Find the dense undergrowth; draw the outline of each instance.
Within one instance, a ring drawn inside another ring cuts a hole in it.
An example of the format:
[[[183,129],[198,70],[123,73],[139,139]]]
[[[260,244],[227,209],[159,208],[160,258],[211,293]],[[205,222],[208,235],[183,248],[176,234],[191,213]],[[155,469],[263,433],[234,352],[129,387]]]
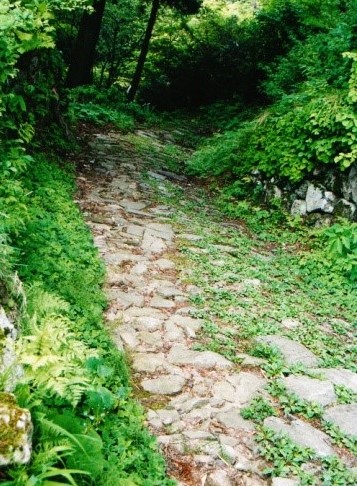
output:
[[[21,180],[26,218],[20,222],[8,209],[7,218],[12,221],[11,246],[2,249],[14,253],[13,261],[6,259],[8,267],[2,266],[2,281],[10,284],[4,304],[10,311],[19,301],[11,284],[12,273],[16,270],[25,286],[23,296],[27,302],[21,309],[21,337],[18,344],[19,361],[24,367],[25,374],[14,391],[20,404],[30,409],[35,426],[33,459],[26,467],[14,467],[6,471],[4,483],[9,485],[48,484],[50,480],[65,484],[138,485],[157,485],[172,484],[165,477],[163,460],[157,451],[156,444],[143,425],[142,411],[130,396],[130,383],[123,355],[117,351],[103,326],[102,313],[106,303],[102,288],[104,269],[94,248],[91,236],[83,221],[78,208],[72,200],[74,189],[73,174],[42,156],[35,156],[31,165],[31,173]]]

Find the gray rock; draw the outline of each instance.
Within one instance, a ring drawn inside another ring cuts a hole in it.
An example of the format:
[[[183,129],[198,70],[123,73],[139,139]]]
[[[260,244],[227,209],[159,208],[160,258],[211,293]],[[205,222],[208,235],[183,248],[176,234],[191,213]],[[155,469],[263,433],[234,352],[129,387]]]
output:
[[[182,435],[180,434],[172,434],[170,435],[166,435],[158,436],[157,439],[159,444],[163,446],[169,446],[174,449],[174,450],[180,454],[184,453],[186,448],[184,439]]]
[[[277,477],[272,479],[272,486],[299,486],[300,482],[298,479],[292,479],[281,477]]]
[[[12,339],[16,341],[17,335],[16,329],[14,325],[8,318],[4,310],[0,304],[0,340],[2,335],[4,336],[8,336]]]
[[[172,395],[180,392],[184,386],[186,382],[185,378],[181,376],[175,375],[163,375],[159,377],[154,379],[146,379],[141,382],[141,384],[144,390],[154,394],[165,395]]]
[[[217,353],[209,351],[199,352],[201,351],[193,351],[188,349],[182,345],[177,345],[172,347],[168,355],[168,361],[173,364],[178,365],[189,365],[194,366],[197,368],[216,368],[225,369],[233,367],[232,363]]]
[[[243,479],[243,485],[246,486],[266,486],[267,484],[266,480],[261,479],[257,474],[250,476],[245,476]]]
[[[142,226],[137,225],[133,224],[130,224],[127,228],[127,233],[134,236],[142,236],[144,232],[145,228]]]
[[[180,327],[184,330],[187,337],[195,337],[197,331],[199,331],[202,326],[203,322],[202,320],[193,318],[188,316],[177,315],[173,315],[168,321],[168,323],[172,323]]]
[[[190,412],[195,409],[200,409],[204,407],[209,404],[209,399],[205,398],[190,398],[187,396],[181,395],[178,400],[174,398],[171,402],[172,405],[179,411],[186,414]]]
[[[166,309],[170,309],[175,307],[175,303],[171,300],[166,299],[157,295],[158,296],[155,296],[151,299],[150,304],[151,307],[160,309],[161,308]]]
[[[155,264],[159,269],[163,271],[173,269],[175,268],[175,264],[171,261],[167,259],[160,259],[156,260]]]
[[[174,422],[179,421],[180,417],[179,413],[175,410],[167,410],[163,409],[157,411],[157,415],[162,422],[166,426],[170,425]]]
[[[188,430],[183,432],[183,434],[187,439],[194,440],[213,440],[214,436],[209,432],[208,432],[204,430],[194,429],[192,430]]]
[[[307,181],[305,181],[296,189],[295,194],[299,200],[305,200],[309,184],[309,182]]]
[[[282,320],[281,324],[284,328],[289,329],[295,329],[302,325],[301,324],[297,319],[290,318],[287,318]]]
[[[351,167],[347,180],[344,182],[343,187],[343,194],[345,198],[346,199],[352,201],[356,204],[357,204],[357,163],[356,163]]]
[[[252,279],[247,279],[243,280],[243,283],[245,287],[251,287],[256,288],[261,286],[261,280],[256,278],[250,278]]]
[[[163,321],[166,317],[166,315],[158,309],[154,309],[151,307],[143,307],[141,308],[133,306],[123,312],[123,318],[124,322],[128,322],[130,323],[137,318],[142,318],[151,317]]]
[[[147,203],[142,202],[138,201],[121,200],[119,203],[120,206],[129,211],[133,211],[134,210],[139,211],[147,207]]]
[[[165,324],[165,339],[171,342],[179,342],[184,340],[184,334],[182,330],[177,326],[173,323],[168,321]]]
[[[172,230],[172,226],[168,224],[154,223],[149,223],[146,227],[146,233],[147,233],[155,237],[157,237],[167,241],[172,241],[174,237],[174,231]]]
[[[29,462],[31,458],[32,444],[32,437],[33,427],[29,410],[18,407],[14,395],[7,393],[0,393],[0,426],[1,436],[6,438],[6,440],[0,440],[0,466],[7,466],[17,464],[25,464]]]
[[[322,188],[317,187],[310,183],[306,195],[306,202],[307,212],[309,213],[317,211],[321,211],[327,213],[332,213],[334,209],[336,197],[333,193]]]
[[[329,438],[325,433],[302,421],[297,419],[294,420],[289,424],[285,422],[280,418],[274,417],[270,417],[264,420],[264,425],[277,433],[284,433],[294,442],[302,447],[311,448],[319,456],[324,457],[334,455],[334,451]]]
[[[139,353],[134,355],[133,362],[132,366],[135,371],[151,373],[156,371],[165,365],[167,361],[163,353]]]
[[[167,250],[167,246],[163,240],[161,238],[153,236],[145,231],[141,247],[147,254],[159,254]]]
[[[205,486],[233,486],[233,484],[227,472],[223,470],[216,470],[209,475],[205,483]]]
[[[340,368],[329,368],[327,369],[321,368],[317,369],[312,369],[311,372],[316,373],[323,376],[335,385],[342,385],[352,390],[353,392],[357,393],[357,374],[352,371],[346,369]]]
[[[254,431],[254,424],[250,421],[243,419],[240,414],[239,409],[232,408],[232,409],[227,411],[221,412],[216,415],[216,420],[226,427],[231,428],[237,430],[243,430],[247,432]]]
[[[143,263],[139,263],[135,265],[134,265],[131,270],[130,273],[136,275],[142,275],[146,273],[148,269],[147,265],[146,265]]]
[[[337,203],[335,207],[334,214],[337,216],[345,218],[351,220],[355,220],[357,216],[356,212],[357,208],[355,204],[344,199],[340,199]]]
[[[182,233],[184,234],[180,234],[179,237],[186,240],[191,241],[193,242],[202,240],[202,237],[198,235],[192,234]]]
[[[333,424],[338,426],[344,434],[348,435],[357,436],[357,404],[342,405],[338,405],[326,411],[323,417],[326,421],[332,422]]]
[[[156,173],[152,171],[148,171],[147,174],[148,176],[157,180],[161,180],[162,181],[166,179],[166,177],[157,173]]]
[[[240,406],[244,405],[250,401],[257,391],[264,387],[266,383],[265,380],[253,374],[253,373],[242,372],[231,376],[225,381],[217,382],[213,387],[212,393],[215,398],[222,399]]]
[[[144,330],[153,332],[161,329],[163,321],[164,320],[153,317],[135,317],[137,318],[133,318],[132,324],[135,329],[138,330]]]
[[[197,464],[206,466],[214,464],[215,460],[214,458],[209,455],[199,454],[197,454],[193,456],[193,457],[194,462]]]
[[[291,375],[281,380],[282,382],[289,392],[293,393],[301,399],[316,403],[322,406],[326,406],[336,401],[337,399],[335,394],[333,385],[328,381],[324,381],[303,376],[295,376]]]
[[[131,293],[124,292],[117,289],[111,289],[106,292],[110,301],[113,301],[124,310],[125,310],[132,306],[139,307],[144,306],[144,298],[142,295]]]
[[[250,367],[259,367],[263,364],[266,363],[266,360],[242,353],[237,353],[236,357],[242,360],[240,364],[243,366]]]
[[[155,349],[161,349],[163,346],[162,336],[160,332],[155,332],[141,331],[136,334],[139,341]]]
[[[134,349],[136,348],[138,344],[138,340],[136,336],[136,333],[132,330],[121,330],[119,329],[116,334],[118,334],[121,340],[125,347],[130,349]]]
[[[318,363],[318,358],[310,351],[306,347],[301,344],[291,340],[285,337],[277,335],[268,335],[266,336],[261,336],[255,339],[257,342],[264,343],[271,345],[275,347],[280,351],[284,358],[287,364],[292,365],[297,363],[301,363],[307,367],[315,367]]]
[[[290,212],[293,216],[305,216],[307,213],[307,204],[305,200],[295,199],[297,200],[294,200],[291,207]]]
[[[157,294],[165,298],[169,298],[183,295],[183,292],[172,284],[170,286],[164,285],[163,285],[157,289]]]

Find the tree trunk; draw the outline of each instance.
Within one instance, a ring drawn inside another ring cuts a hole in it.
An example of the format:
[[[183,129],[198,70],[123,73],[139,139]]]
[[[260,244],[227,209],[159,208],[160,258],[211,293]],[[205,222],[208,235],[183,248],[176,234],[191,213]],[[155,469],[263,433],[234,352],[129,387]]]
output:
[[[93,5],[94,11],[91,13],[85,12],[82,17],[77,38],[72,53],[70,63],[67,75],[66,84],[70,88],[92,83],[92,71],[94,63],[95,51],[99,37],[106,0],[95,0]]]
[[[160,4],[160,0],[153,0],[150,15],[142,45],[135,72],[133,76],[131,85],[128,91],[128,101],[132,102],[135,98],[140,82],[144,66],[148,52],[153,29],[155,25]]]

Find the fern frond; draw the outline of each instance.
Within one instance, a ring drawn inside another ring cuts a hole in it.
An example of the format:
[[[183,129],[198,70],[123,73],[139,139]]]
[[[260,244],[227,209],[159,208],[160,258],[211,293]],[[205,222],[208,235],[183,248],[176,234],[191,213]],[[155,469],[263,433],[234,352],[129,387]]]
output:
[[[48,292],[43,289],[41,283],[36,283],[29,287],[27,292],[28,298],[28,306],[27,310],[28,314],[32,315],[36,314],[40,318],[47,315],[54,313],[55,314],[61,314],[68,313],[70,306],[65,300],[54,294]]]
[[[34,294],[31,298],[32,304],[36,301],[36,313],[34,308],[34,313],[28,320],[28,335],[22,336],[17,345],[20,362],[25,368],[25,377],[27,381],[67,400],[74,406],[80,401],[81,397],[90,385],[90,374],[85,363],[93,352],[84,343],[80,341],[71,329],[71,322],[68,317],[60,313],[67,309],[67,303],[36,286],[31,289]]]
[[[84,454],[87,455],[87,453],[80,441],[78,440],[74,434],[72,434],[64,428],[57,424],[49,420],[42,416],[40,420],[40,425],[46,433],[50,433],[51,436],[55,438],[65,437],[66,438],[80,449],[81,449]]]

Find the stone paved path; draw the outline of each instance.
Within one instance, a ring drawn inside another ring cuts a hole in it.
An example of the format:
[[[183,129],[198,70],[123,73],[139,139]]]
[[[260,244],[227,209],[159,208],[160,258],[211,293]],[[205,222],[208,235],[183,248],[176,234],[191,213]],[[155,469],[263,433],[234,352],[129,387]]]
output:
[[[110,133],[106,135],[96,135],[92,144],[92,167],[84,168],[78,179],[80,190],[80,203],[93,233],[95,242],[107,266],[107,293],[110,304],[106,314],[108,326],[119,348],[124,349],[131,359],[134,384],[137,388],[137,394],[146,408],[148,425],[156,436],[168,461],[170,472],[184,486],[263,486],[271,483],[262,477],[261,472],[265,465],[259,457],[254,439],[254,424],[242,418],[239,412],[267,384],[264,375],[253,359],[250,367],[242,371],[221,355],[208,351],[201,352],[192,350],[196,335],[203,322],[194,318],[189,300],[189,288],[181,283],[175,265],[175,231],[171,221],[172,209],[152,202],[150,188],[142,179],[143,161],[132,149],[127,139],[119,134]],[[323,406],[334,404],[335,398],[331,383],[339,382],[357,386],[356,374],[331,370],[325,380],[311,387],[310,378],[288,377],[286,385],[303,398],[318,401]],[[274,430],[284,431],[294,439],[308,437],[310,446],[316,447],[321,455],[334,452],[327,436],[299,420],[287,424],[285,419],[272,417],[265,423]],[[267,336],[260,339],[278,347],[288,363],[302,362],[309,367],[317,368],[319,364],[317,358],[303,346],[281,336]],[[275,479],[272,484],[285,486],[298,484],[295,480]],[[336,407],[330,411],[330,418],[342,421],[341,414]],[[188,225],[186,239],[195,239]],[[159,180],[165,176],[152,172],[151,176]],[[153,143],[161,143],[149,134]],[[142,137],[149,136],[143,131]]]

